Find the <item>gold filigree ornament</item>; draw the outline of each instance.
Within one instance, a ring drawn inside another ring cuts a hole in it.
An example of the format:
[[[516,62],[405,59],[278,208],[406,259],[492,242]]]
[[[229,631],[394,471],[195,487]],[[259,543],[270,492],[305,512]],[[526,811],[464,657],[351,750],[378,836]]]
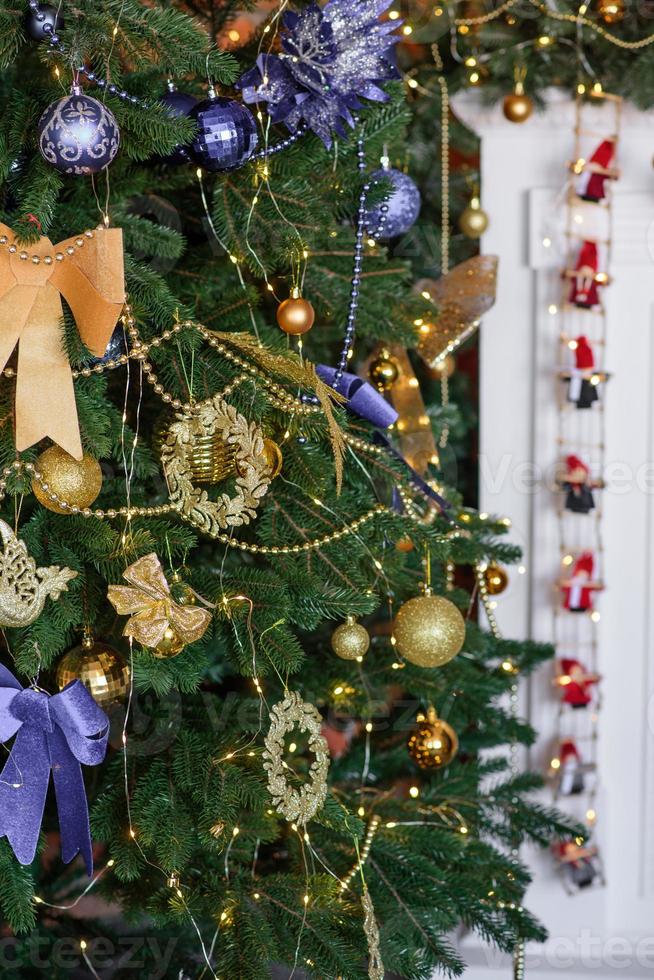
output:
[[[52,566],[45,568],[37,568],[35,560],[29,555],[26,544],[17,538],[9,525],[0,519],[0,536],[5,548],[0,558],[0,626],[13,628],[26,627],[35,621],[42,612],[47,597],[57,600],[62,592],[67,590],[67,583],[77,576],[77,572],[66,567]]]
[[[270,467],[264,448],[264,435],[256,423],[249,421],[217,394],[187,411],[178,414],[165,435],[161,453],[162,462],[172,504],[183,518],[210,537],[218,537],[221,529],[249,524],[255,517],[260,501],[268,491],[271,478]],[[200,489],[194,485],[192,461],[196,442],[218,434],[227,446],[235,449],[235,469],[233,494],[221,493],[216,500],[212,500],[206,490]]]
[[[369,955],[368,972],[369,980],[384,980],[385,970],[381,955],[380,944],[380,934],[373,904],[368,889],[364,884],[362,899],[362,905],[364,912],[364,931],[367,939]]]
[[[287,692],[284,698],[273,707],[271,713],[271,725],[265,740],[264,767],[268,774],[268,789],[278,812],[291,822],[302,825],[310,821],[323,805],[327,794],[327,776],[329,765],[328,748],[326,740],[321,733],[322,718],[314,705],[304,702],[298,692]],[[284,760],[285,738],[294,728],[309,734],[308,749],[316,756],[310,767],[308,780],[298,789],[290,785],[288,778],[289,769]]]

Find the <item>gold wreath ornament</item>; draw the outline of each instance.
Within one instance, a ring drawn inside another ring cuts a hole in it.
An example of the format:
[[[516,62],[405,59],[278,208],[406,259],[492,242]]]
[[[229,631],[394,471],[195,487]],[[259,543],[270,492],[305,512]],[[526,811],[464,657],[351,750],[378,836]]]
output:
[[[327,741],[321,733],[322,718],[314,705],[304,702],[298,692],[287,692],[284,698],[272,708],[270,729],[265,739],[264,768],[268,774],[268,789],[276,808],[288,821],[303,825],[312,819],[324,803],[327,793],[327,776],[329,765]],[[310,767],[308,780],[298,789],[290,785],[288,778],[289,769],[284,761],[285,743],[286,736],[296,727],[303,733],[309,733],[308,749],[316,756]]]
[[[123,635],[132,638],[146,647],[155,648],[162,643],[170,630],[185,644],[197,641],[204,635],[211,621],[211,613],[206,609],[188,604],[180,604],[173,599],[170,588],[157,555],[152,553],[135,562],[122,573],[130,586],[110,585],[108,589],[108,598],[119,615],[131,616],[124,628]]]
[[[24,451],[47,436],[77,460],[83,458],[71,368],[64,349],[61,327],[63,297],[73,312],[81,338],[94,355],[101,357],[104,353],[125,301],[122,230],[100,227],[54,245],[43,235],[28,252],[19,246],[11,229],[0,223],[0,371],[5,367],[14,349],[18,345],[15,406],[16,449]]]
[[[0,626],[13,628],[26,627],[35,621],[42,612],[47,597],[57,600],[62,592],[67,590],[67,583],[77,576],[77,572],[66,567],[52,566],[45,568],[37,568],[35,560],[29,555],[26,544],[17,538],[9,525],[0,519],[0,536],[5,548],[0,558]]]
[[[217,537],[221,529],[249,524],[255,517],[260,502],[269,489],[271,474],[268,458],[264,450],[264,435],[256,423],[249,421],[218,395],[201,403],[190,411],[177,415],[164,438],[161,457],[172,503],[185,519],[210,537]],[[197,488],[193,481],[193,456],[197,442],[215,434],[228,446],[234,448],[235,472],[233,494],[221,493],[215,501],[210,498],[208,492]]]

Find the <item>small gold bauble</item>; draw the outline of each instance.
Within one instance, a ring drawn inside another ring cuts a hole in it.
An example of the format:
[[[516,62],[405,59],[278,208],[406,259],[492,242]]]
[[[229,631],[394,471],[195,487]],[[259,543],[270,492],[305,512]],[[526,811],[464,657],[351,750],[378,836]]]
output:
[[[454,374],[456,367],[456,360],[450,353],[433,365],[432,374],[437,378],[449,378]]]
[[[196,594],[189,584],[182,580],[177,572],[172,579],[170,589],[172,597],[177,604],[183,606],[196,605],[197,601]]]
[[[263,454],[268,465],[269,470],[268,475],[271,480],[275,479],[281,471],[283,463],[283,457],[281,449],[276,442],[269,438],[264,438]]]
[[[514,123],[524,123],[531,115],[534,108],[533,100],[523,92],[521,93],[515,92],[505,96],[503,103],[503,113],[506,119]]]
[[[504,592],[507,587],[509,582],[509,578],[506,570],[495,562],[490,562],[483,571],[483,578],[487,592],[491,595],[498,595]]]
[[[458,737],[452,726],[438,717],[434,708],[430,707],[425,718],[424,714],[418,716],[418,726],[409,737],[407,745],[410,756],[419,767],[425,769],[439,768],[450,763],[458,751]]]
[[[418,666],[428,668],[442,666],[455,657],[461,650],[465,640],[465,622],[460,612],[454,604],[443,597],[433,595],[427,589],[424,595],[411,599],[401,606],[396,616],[394,626],[394,635],[399,653],[408,661]]]
[[[309,331],[315,322],[315,312],[310,302],[300,297],[291,297],[281,303],[276,314],[278,324],[285,333],[292,335],[301,335]]]
[[[624,4],[624,0],[599,0],[598,8],[598,12],[603,21],[607,24],[613,24],[623,20],[625,13]]]
[[[370,379],[377,389],[383,393],[389,391],[399,378],[399,368],[396,362],[392,359],[389,351],[385,349],[380,351],[378,356],[371,361],[368,369]]]
[[[414,550],[415,544],[409,536],[403,536],[396,541],[395,545],[395,549],[403,553],[408,553]]]
[[[57,668],[56,675],[56,686],[61,690],[74,680],[80,680],[85,686],[98,704],[103,707],[119,702],[126,696],[130,681],[130,669],[119,652],[104,642],[96,640],[87,632],[81,644],[73,648],[64,655]]]
[[[102,487],[102,472],[99,462],[88,453],[84,453],[82,460],[77,460],[58,446],[53,444],[37,458],[35,466],[48,490],[71,506],[83,509],[90,506],[96,499]],[[48,509],[58,514],[69,514],[70,511],[53,502],[39,480],[32,478],[32,489],[39,502]]]
[[[459,226],[464,235],[473,239],[479,238],[486,231],[489,221],[488,216],[478,203],[471,203],[461,214],[459,220]]]
[[[165,630],[163,638],[157,646],[151,650],[155,657],[162,659],[166,659],[171,658],[179,654],[185,646],[185,642],[170,625]]]
[[[348,616],[346,622],[337,627],[331,638],[332,649],[337,656],[345,660],[362,660],[368,650],[370,643],[370,637],[366,629],[352,616]]]

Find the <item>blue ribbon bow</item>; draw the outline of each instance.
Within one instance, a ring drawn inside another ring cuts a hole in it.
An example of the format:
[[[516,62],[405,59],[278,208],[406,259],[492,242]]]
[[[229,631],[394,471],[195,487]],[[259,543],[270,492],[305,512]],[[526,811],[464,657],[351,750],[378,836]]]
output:
[[[396,422],[399,417],[398,413],[370,383],[365,381],[357,375],[346,372],[342,374],[340,380],[335,383],[336,369],[327,365],[317,364],[316,371],[321,380],[333,387],[347,399],[346,407],[355,414],[380,428],[387,428]]]
[[[24,688],[7,668],[0,664],[0,743],[17,735],[8,760],[0,776],[0,837],[6,836],[19,862],[26,866],[34,859],[52,770],[60,827],[62,860],[68,864],[79,852],[83,857],[88,875],[92,875],[93,863],[88,808],[80,763],[98,766],[103,760],[106,752],[109,730],[108,718],[81,682],[77,679],[53,697],[35,688]]]

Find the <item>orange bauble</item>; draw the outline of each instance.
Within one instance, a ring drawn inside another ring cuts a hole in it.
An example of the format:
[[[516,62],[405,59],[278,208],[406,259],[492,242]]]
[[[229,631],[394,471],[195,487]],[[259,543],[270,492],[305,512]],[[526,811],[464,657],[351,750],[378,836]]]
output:
[[[310,330],[315,320],[315,312],[310,302],[300,297],[291,297],[281,303],[277,310],[277,322],[281,329],[289,335],[302,335]]]

